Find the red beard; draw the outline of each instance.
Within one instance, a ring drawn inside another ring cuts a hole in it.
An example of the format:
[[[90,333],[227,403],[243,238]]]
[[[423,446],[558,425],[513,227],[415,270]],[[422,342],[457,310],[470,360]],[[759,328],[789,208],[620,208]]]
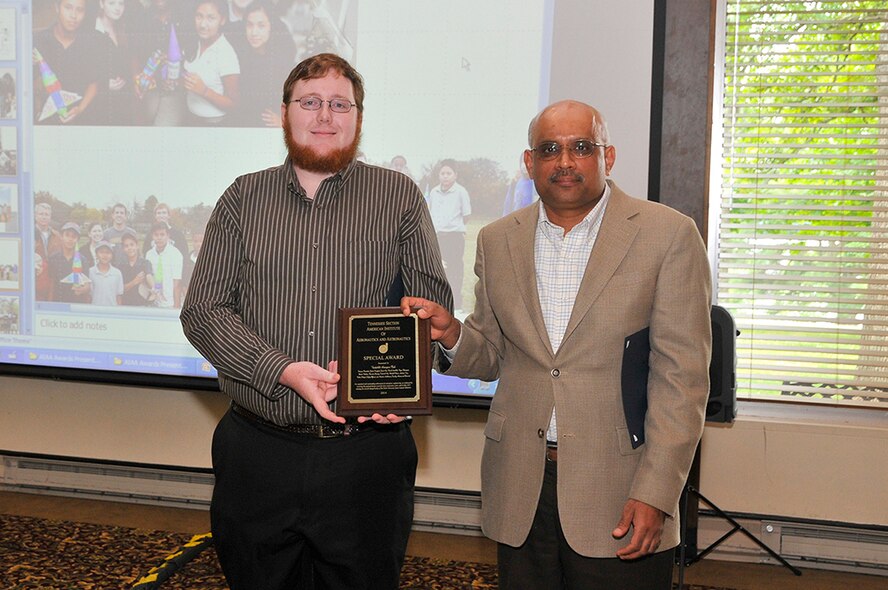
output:
[[[310,147],[296,143],[290,132],[286,113],[284,113],[283,124],[283,133],[285,142],[290,160],[296,167],[310,172],[328,174],[334,174],[347,166],[356,157],[361,137],[361,121],[359,117],[354,140],[350,145],[330,152],[326,154],[320,154]]]

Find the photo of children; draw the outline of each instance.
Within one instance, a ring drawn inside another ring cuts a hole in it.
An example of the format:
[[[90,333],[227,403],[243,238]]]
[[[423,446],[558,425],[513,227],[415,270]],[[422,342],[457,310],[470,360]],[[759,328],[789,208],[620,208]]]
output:
[[[0,290],[16,291],[21,289],[21,261],[20,240],[11,238],[0,238]]]
[[[133,202],[130,206],[119,201],[101,209],[86,206],[82,202],[69,204],[44,191],[39,191],[34,208],[39,238],[36,247],[46,252],[46,268],[39,271],[37,277],[46,276],[47,287],[36,291],[37,301],[61,302],[109,306],[120,305],[176,309],[181,307],[187,280],[201,245],[203,233],[211,208],[203,204],[175,209],[152,196],[145,202]],[[55,248],[43,244],[55,240]]]
[[[293,66],[307,56],[332,51],[351,61],[355,59],[358,1],[335,0],[34,0],[33,20],[34,122],[39,125],[190,126],[215,126],[254,127],[279,126],[281,82]]]

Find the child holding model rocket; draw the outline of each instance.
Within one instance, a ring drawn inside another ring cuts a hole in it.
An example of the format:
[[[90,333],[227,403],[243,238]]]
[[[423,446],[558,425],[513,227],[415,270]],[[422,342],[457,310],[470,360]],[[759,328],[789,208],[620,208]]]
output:
[[[91,124],[101,110],[96,103],[100,99],[99,84],[103,77],[101,54],[103,40],[91,26],[83,26],[88,0],[54,0],[55,20],[51,26],[35,34],[33,56],[34,70],[34,106],[35,122],[43,124]]]

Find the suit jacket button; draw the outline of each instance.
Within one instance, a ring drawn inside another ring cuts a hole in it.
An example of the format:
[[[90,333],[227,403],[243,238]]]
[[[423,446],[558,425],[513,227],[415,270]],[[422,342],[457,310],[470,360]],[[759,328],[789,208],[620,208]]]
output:
[[[551,375],[556,378],[558,378],[560,375],[560,370],[556,368],[551,371]]]
[[[539,429],[537,434],[539,438],[543,438],[545,434],[545,432],[543,429]]]

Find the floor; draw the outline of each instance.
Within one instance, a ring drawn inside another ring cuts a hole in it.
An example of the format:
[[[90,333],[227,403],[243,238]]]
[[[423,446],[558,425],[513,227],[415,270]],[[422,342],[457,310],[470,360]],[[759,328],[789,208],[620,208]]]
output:
[[[209,530],[209,516],[207,510],[163,507],[86,499],[0,491],[0,513],[149,529],[167,530],[185,533],[201,533]],[[853,574],[810,569],[803,569],[803,576],[797,577],[781,566],[728,562],[706,559],[686,569],[684,582],[729,587],[739,590],[831,590],[850,588],[857,590],[885,590],[888,586],[888,577]],[[408,555],[476,562],[495,563],[496,551],[494,543],[482,537],[419,532],[413,532],[408,545]]]

